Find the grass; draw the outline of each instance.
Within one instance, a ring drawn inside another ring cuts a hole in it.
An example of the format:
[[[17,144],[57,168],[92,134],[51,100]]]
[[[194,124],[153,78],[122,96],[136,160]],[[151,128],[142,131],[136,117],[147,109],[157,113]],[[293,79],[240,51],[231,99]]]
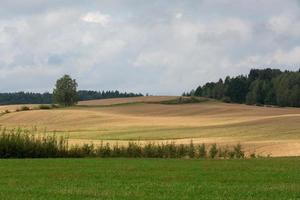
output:
[[[21,129],[13,130],[0,129],[0,158],[48,158],[97,157],[125,157],[132,158],[132,157],[147,158],[207,158],[240,159],[245,158],[245,154],[241,145],[238,144],[230,148],[228,146],[224,147],[219,147],[215,144],[211,145],[208,155],[207,153],[205,144],[195,145],[191,140],[189,145],[170,143],[164,143],[160,144],[154,143],[150,143],[143,144],[135,142],[129,142],[128,144],[124,145],[106,143],[102,143],[96,146],[90,143],[86,143],[82,145],[68,145],[68,139],[64,137],[56,137],[56,135],[38,135],[34,132],[25,131]]]
[[[140,103],[147,102],[145,103],[155,102],[159,102],[163,101],[172,100],[178,98],[175,96],[144,96],[140,97],[136,97],[122,98],[118,98],[106,99],[96,100],[82,101],[77,104],[80,105],[110,105],[128,103]]]
[[[135,98],[111,99],[80,102],[80,106],[68,108],[48,110],[32,110],[25,112],[13,112],[0,116],[0,125],[9,128],[14,128],[21,127],[30,129],[36,126],[42,133],[45,130],[51,133],[56,130],[58,135],[66,132],[72,141],[89,140],[175,140],[181,143],[185,138],[188,142],[192,137],[194,141],[214,143],[226,142],[235,143],[250,143],[255,149],[264,153],[283,156],[286,155],[300,155],[300,108],[272,108],[223,103],[212,101],[184,104],[173,104],[177,97],[137,97]],[[280,142],[279,146],[283,149],[288,149],[284,154],[278,150],[277,142]],[[165,105],[160,102],[171,102],[171,104]],[[7,106],[1,108],[11,110]],[[290,154],[290,152],[296,152],[296,149],[298,153]],[[291,147],[291,140],[294,144]]]
[[[209,99],[200,97],[180,97],[173,99],[169,100],[165,100],[157,102],[153,102],[156,103],[168,105],[186,104],[193,103],[200,103],[210,101]]]
[[[0,199],[15,200],[22,199],[53,199],[57,200],[78,199],[196,199],[210,200],[227,199],[259,200],[295,200],[300,198],[300,158],[289,158],[256,159],[248,160],[189,160],[167,159],[36,159],[14,160],[0,160]]]

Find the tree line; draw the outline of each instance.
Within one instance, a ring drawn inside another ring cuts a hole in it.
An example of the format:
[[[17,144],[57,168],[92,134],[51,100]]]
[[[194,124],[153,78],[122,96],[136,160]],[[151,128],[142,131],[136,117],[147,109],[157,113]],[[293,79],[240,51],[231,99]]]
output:
[[[0,93],[0,105],[19,104],[49,104],[54,103],[53,98],[53,94],[48,92],[43,93],[23,92],[14,92],[12,93]],[[141,94],[133,93],[121,92],[117,91],[119,90],[113,91],[100,91],[84,90],[80,90],[76,92],[76,99],[80,101],[85,100],[86,100],[113,98],[129,97],[144,96]]]
[[[211,98],[221,100],[225,102],[244,103],[252,105],[274,105],[283,106],[300,107],[300,71],[282,71],[278,69],[272,69],[269,68],[265,69],[252,69],[248,75],[240,75],[232,78],[228,76],[223,80],[221,79],[217,82],[209,82],[202,86],[200,86],[188,93],[182,94],[185,96],[198,96]]]

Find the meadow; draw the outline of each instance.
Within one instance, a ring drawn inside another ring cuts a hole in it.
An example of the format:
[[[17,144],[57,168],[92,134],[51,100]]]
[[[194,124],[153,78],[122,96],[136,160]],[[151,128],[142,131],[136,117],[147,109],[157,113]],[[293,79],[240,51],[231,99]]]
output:
[[[300,173],[299,169],[300,159],[292,157],[288,158],[272,158],[244,160],[200,160],[156,159],[120,159],[116,158],[110,159],[38,159],[0,160],[0,199],[30,199],[34,200],[43,199],[65,200],[70,199],[120,199],[203,199],[212,200],[225,199],[262,200],[266,199],[279,200],[295,200],[300,198]]]
[[[254,152],[261,155],[282,156],[295,156],[300,155],[300,108],[294,108],[262,107],[237,104],[228,104],[212,100],[202,101],[198,103],[174,104],[166,104],[178,97],[154,97],[142,97],[84,101],[73,107],[47,110],[34,110],[18,112],[13,112],[16,106],[6,106],[0,109],[10,109],[12,112],[0,116],[0,126],[8,128],[15,128],[20,127],[28,129],[36,129],[39,133],[44,132],[51,133],[55,131],[57,135],[68,135],[70,143],[77,144],[90,143],[99,144],[102,140],[112,143],[126,144],[129,141],[150,142],[162,142],[173,141],[179,144],[188,144],[192,138],[194,143],[217,143],[220,145],[230,145],[241,143],[247,152]],[[35,105],[30,105],[32,109]]]

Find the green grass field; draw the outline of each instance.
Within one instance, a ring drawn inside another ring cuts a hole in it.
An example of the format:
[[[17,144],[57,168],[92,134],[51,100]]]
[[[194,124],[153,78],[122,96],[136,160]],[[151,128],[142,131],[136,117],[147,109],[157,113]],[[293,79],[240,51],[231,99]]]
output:
[[[36,159],[14,160],[0,160],[0,200],[10,199],[16,200],[21,199],[53,199],[57,200],[74,199],[193,199],[232,199],[245,200],[249,199],[258,200],[266,199],[277,200],[293,200],[300,199],[300,158],[293,157],[289,158],[282,158],[243,160],[194,160],[160,159]]]

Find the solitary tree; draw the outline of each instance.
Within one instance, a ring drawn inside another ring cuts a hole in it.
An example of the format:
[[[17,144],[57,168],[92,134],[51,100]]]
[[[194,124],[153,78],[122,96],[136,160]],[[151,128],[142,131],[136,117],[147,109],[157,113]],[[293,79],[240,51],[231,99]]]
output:
[[[68,75],[64,75],[62,78],[58,79],[56,83],[55,88],[53,91],[53,97],[55,102],[61,105],[65,106],[69,106],[73,105],[77,103],[77,86],[78,86],[75,79],[73,79]]]

